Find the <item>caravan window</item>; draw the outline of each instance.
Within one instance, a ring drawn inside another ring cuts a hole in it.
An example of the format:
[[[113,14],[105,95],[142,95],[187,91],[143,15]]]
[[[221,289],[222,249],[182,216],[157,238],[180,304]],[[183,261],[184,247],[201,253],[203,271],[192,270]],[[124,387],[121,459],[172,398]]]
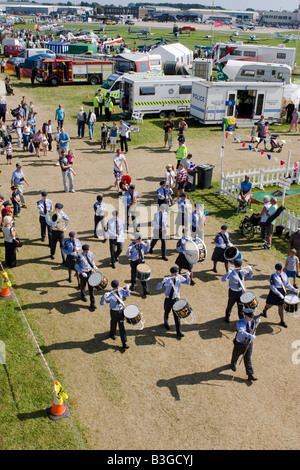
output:
[[[230,55],[235,56],[242,56],[242,52],[241,50],[233,49],[231,50],[230,51]]]
[[[150,95],[155,95],[155,87],[147,86],[143,86],[145,87],[140,87],[139,91],[139,95],[141,96]]]
[[[190,85],[183,85],[179,87],[179,94],[191,94],[192,88],[192,86]]]
[[[264,76],[265,72],[264,70],[260,69],[258,69],[257,72],[257,76]]]
[[[220,48],[219,56],[222,57],[226,55],[226,48]]]
[[[250,77],[254,77],[255,75],[255,71],[253,70],[243,70],[242,69],[241,76]]]
[[[256,52],[254,51],[249,51],[245,50],[243,54],[245,57],[256,57]]]
[[[138,65],[138,72],[148,72],[149,67],[148,66],[148,62],[139,62]]]
[[[161,65],[161,61],[158,59],[156,60],[150,60],[150,65],[153,66],[159,66]]]
[[[277,53],[277,58],[280,59],[285,59],[286,57],[286,53]]]
[[[283,74],[284,73],[280,72],[277,74],[277,78],[279,79],[283,79]]]

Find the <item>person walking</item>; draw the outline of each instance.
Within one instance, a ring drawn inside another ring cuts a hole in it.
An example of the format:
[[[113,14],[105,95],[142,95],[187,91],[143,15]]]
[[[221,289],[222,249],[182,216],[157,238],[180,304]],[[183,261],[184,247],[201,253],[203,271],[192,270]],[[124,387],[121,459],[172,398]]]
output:
[[[85,112],[82,106],[81,105],[79,112],[77,116],[78,138],[84,138],[85,128],[86,121],[87,117]]]
[[[87,123],[89,132],[89,136],[90,140],[92,140],[94,136],[94,132],[96,120],[97,119],[96,115],[93,111],[93,109],[90,109],[87,118]]]
[[[21,200],[22,208],[27,208],[24,197],[23,193],[24,189],[23,187],[24,181],[29,188],[30,185],[26,179],[25,176],[24,172],[20,163],[16,163],[16,170],[13,172],[11,180],[11,186],[17,186],[18,191],[20,195]]]
[[[120,120],[119,130],[120,138],[121,152],[125,151],[125,155],[128,151],[127,134],[130,128],[125,124],[123,120]]]
[[[64,192],[70,192],[75,193],[74,187],[73,184],[73,174],[72,165],[73,164],[69,163],[68,159],[64,150],[63,150],[59,159],[59,163],[61,168],[63,179]],[[69,180],[69,188],[68,190],[67,180]]]
[[[65,116],[66,118],[66,113],[64,109],[63,109],[61,104],[59,104],[58,109],[56,111],[55,116],[55,120],[57,120],[57,126],[61,128],[63,127]]]

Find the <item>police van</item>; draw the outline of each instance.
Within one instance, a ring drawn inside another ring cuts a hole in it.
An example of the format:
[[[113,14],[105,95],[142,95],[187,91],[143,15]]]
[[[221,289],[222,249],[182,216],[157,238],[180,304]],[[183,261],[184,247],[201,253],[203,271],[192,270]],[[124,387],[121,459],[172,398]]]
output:
[[[106,79],[98,90],[104,97],[108,92],[114,104],[120,104],[120,88],[124,74],[121,72],[115,72]],[[138,74],[140,73],[133,72],[129,73],[130,76],[134,75],[139,77],[148,76],[153,77],[151,76],[156,76],[164,73],[161,71],[152,71]]]
[[[148,76],[132,76],[129,74],[125,74],[122,79],[121,89],[121,93],[125,95],[126,99],[126,108],[129,113],[141,113],[142,116],[147,115],[158,115],[161,119],[168,115],[175,116],[176,113],[189,112],[191,102],[192,82],[206,82],[203,78],[190,75]]]

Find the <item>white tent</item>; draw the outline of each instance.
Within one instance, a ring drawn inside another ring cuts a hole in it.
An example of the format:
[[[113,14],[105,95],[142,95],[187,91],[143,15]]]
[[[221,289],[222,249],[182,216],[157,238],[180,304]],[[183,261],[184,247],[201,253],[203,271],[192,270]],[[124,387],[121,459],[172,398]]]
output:
[[[153,49],[148,53],[153,54],[160,54],[162,58],[163,63],[170,61],[180,62],[187,66],[187,67],[191,67],[193,59],[193,52],[185,46],[180,43],[173,43],[175,44],[163,45],[159,46]]]

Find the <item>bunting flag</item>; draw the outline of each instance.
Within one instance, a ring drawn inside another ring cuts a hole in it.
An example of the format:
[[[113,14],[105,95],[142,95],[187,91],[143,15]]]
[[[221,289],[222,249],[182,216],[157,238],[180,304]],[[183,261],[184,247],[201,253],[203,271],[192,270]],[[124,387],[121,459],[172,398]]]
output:
[[[285,164],[286,163],[282,160],[281,159],[280,164],[281,166]]]
[[[245,142],[243,142],[242,147],[245,147]]]

